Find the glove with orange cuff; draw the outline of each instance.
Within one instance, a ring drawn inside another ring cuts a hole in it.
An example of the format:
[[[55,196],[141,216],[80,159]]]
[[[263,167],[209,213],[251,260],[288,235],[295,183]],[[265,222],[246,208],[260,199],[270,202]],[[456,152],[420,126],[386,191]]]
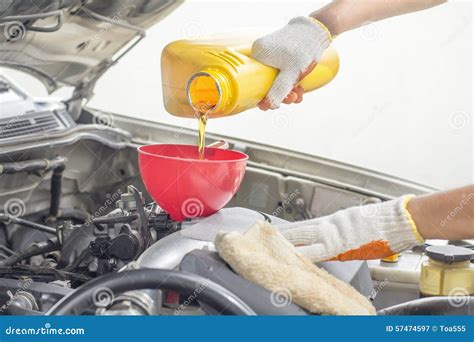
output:
[[[304,255],[314,262],[329,260],[364,260],[384,258],[423,243],[424,239],[419,233],[415,223],[407,209],[407,204],[413,195],[408,195],[397,199],[385,202],[346,209],[324,217],[282,225],[277,227],[286,239],[296,246],[298,252]]]

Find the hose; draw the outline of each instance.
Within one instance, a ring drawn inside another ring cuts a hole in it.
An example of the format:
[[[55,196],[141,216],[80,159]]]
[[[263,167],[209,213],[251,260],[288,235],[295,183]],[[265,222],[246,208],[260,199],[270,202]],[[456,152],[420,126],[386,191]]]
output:
[[[0,214],[0,222],[11,223],[13,223],[29,228],[52,234],[56,234],[56,230],[55,228],[40,224],[34,222],[19,218],[4,214]]]
[[[5,259],[0,261],[0,267],[12,266],[24,260],[34,256],[51,252],[59,249],[60,247],[57,238],[52,238],[47,240],[29,245],[29,246]]]
[[[5,278],[24,278],[39,277],[43,278],[48,277],[52,277],[56,280],[69,280],[73,282],[80,282],[81,284],[91,280],[93,278],[82,273],[77,273],[68,271],[64,269],[58,269],[54,267],[36,266],[25,265],[19,264],[21,265],[8,266],[0,267],[0,274]]]
[[[427,297],[389,307],[378,311],[376,315],[474,315],[474,296],[443,296],[441,297]]]
[[[105,275],[86,283],[70,294],[64,297],[50,309],[47,315],[77,315],[88,309],[95,308],[94,302],[100,295],[99,291],[105,291],[104,294],[111,296],[128,291],[147,289],[154,289],[171,290],[176,291],[182,294],[194,294],[199,301],[215,309],[224,315],[255,315],[254,311],[249,307],[239,298],[223,287],[202,277],[187,272],[157,269],[141,269]]]
[[[5,174],[28,173],[36,173],[40,171],[46,171],[53,170],[53,174],[51,178],[50,195],[50,212],[49,217],[54,219],[58,217],[61,196],[63,171],[65,170],[67,158],[58,156],[50,160],[46,159],[39,159],[14,162],[9,162],[0,164],[0,175]]]
[[[53,172],[51,179],[50,194],[50,212],[49,217],[56,218],[58,217],[61,197],[62,187],[62,182],[63,172],[65,168],[65,165],[62,165],[55,168]]]
[[[5,252],[9,255],[11,255],[15,253],[14,251],[7,247],[3,245],[0,245],[0,250],[4,251]]]
[[[30,173],[31,172],[46,171],[53,170],[60,167],[64,168],[65,166],[66,159],[62,157],[56,157],[50,160],[46,159],[38,159],[22,161],[14,162],[9,162],[0,164],[0,175],[3,174]]]

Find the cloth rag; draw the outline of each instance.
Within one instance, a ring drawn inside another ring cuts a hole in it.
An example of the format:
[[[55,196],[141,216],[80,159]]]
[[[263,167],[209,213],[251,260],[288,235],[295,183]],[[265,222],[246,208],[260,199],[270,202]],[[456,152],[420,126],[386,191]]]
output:
[[[336,278],[324,270],[319,268],[304,256],[297,253],[295,247],[275,228],[267,222],[259,221],[245,233],[235,232],[219,232],[216,236],[214,244],[218,253],[232,268],[236,272],[246,279],[259,285],[272,292],[272,298],[275,298],[275,305],[281,305],[283,297],[308,310],[313,313],[331,315],[375,315],[375,310],[370,301],[348,284]]]

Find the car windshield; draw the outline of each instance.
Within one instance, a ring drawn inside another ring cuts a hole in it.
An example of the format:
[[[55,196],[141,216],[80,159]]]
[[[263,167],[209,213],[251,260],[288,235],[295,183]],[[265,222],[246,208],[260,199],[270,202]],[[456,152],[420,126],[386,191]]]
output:
[[[348,32],[334,40],[333,45],[340,54],[341,64],[339,73],[330,84],[304,96],[303,103],[296,105],[282,105],[280,109],[265,112],[255,109],[231,117],[209,120],[208,132],[221,134],[349,163],[437,187],[446,188],[472,182],[473,173],[472,118],[472,4],[468,2],[452,2],[425,12],[376,23]],[[179,39],[193,39],[217,33],[234,32],[251,28],[266,33],[287,23],[290,18],[312,12],[326,2],[262,2],[200,2],[185,3],[169,16],[147,31],[147,37],[99,80],[95,88],[95,95],[88,105],[101,110],[197,130],[198,120],[173,117],[165,111],[162,98],[160,61],[161,52],[166,44]],[[271,15],[265,15],[271,6]]]

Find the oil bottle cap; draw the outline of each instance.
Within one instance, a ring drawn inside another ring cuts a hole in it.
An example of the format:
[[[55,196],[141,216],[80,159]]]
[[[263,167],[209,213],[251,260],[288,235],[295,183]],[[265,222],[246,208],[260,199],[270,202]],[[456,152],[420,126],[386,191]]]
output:
[[[430,246],[426,248],[426,254],[429,258],[439,262],[448,263],[468,261],[474,258],[474,251],[467,248],[449,245],[442,246]]]

